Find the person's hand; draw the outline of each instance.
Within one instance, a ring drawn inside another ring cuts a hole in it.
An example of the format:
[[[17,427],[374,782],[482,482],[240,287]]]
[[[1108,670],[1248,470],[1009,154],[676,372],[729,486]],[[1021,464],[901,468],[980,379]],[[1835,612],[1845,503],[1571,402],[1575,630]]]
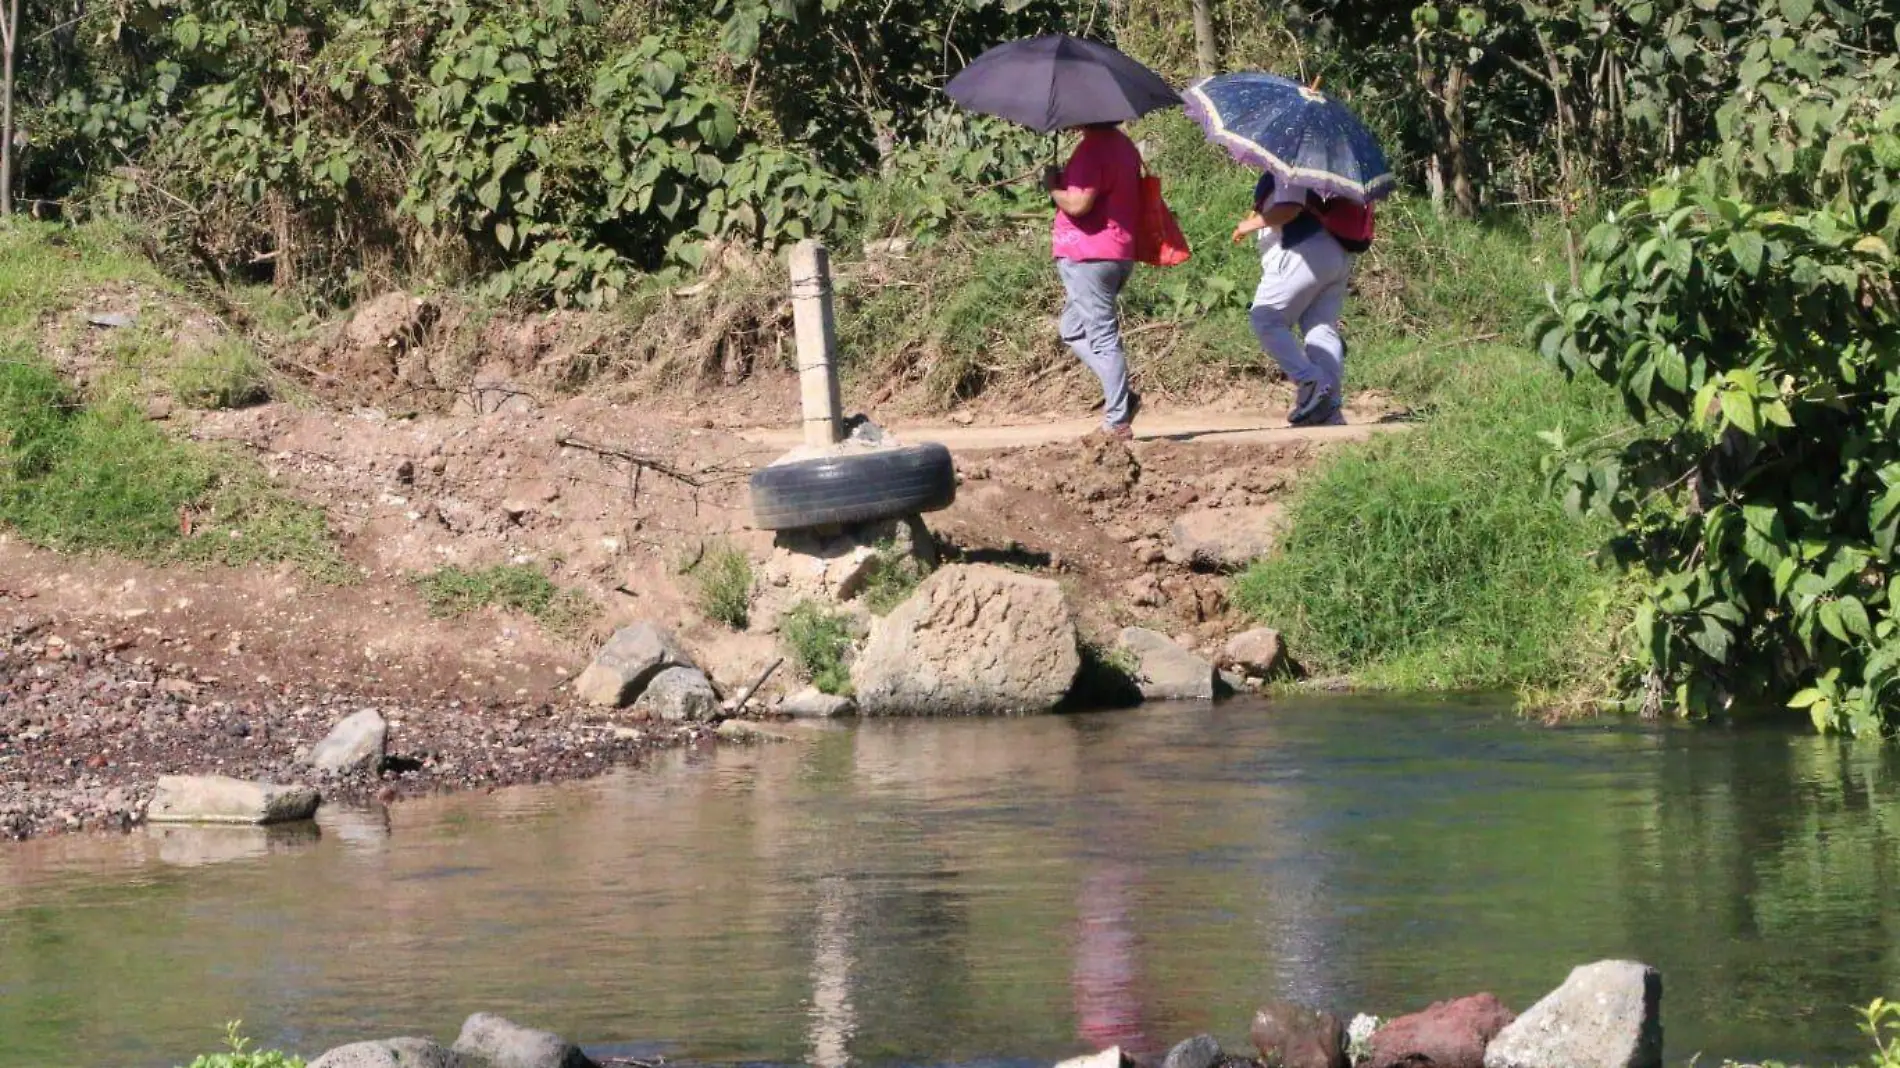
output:
[[[1236,227],[1232,236],[1232,242],[1239,245],[1245,238],[1267,227],[1267,222],[1258,211],[1248,214]]]

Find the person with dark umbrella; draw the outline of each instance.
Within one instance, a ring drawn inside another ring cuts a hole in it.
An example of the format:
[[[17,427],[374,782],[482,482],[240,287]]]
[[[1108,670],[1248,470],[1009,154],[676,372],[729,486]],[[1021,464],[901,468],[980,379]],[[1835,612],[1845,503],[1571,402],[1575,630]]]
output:
[[[1082,140],[1064,168],[1049,167],[1043,179],[1056,208],[1051,249],[1067,295],[1060,322],[1061,338],[1102,383],[1105,432],[1128,440],[1141,399],[1131,389],[1119,325],[1119,296],[1135,264],[1135,237],[1142,209],[1142,158],[1119,124],[1181,101],[1178,95],[1154,72],[1107,45],[1059,33],[1000,45],[978,57],[946,87],[946,94],[963,107],[1015,121],[1041,133],[1080,128]]]

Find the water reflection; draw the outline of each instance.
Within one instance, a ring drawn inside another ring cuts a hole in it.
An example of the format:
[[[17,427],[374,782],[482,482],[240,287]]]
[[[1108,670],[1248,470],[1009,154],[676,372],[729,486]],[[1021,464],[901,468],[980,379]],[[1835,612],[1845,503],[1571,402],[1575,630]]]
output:
[[[1388,1014],[1485,988],[1522,1008],[1582,960],[1631,955],[1664,968],[1670,1053],[1841,1060],[1860,1052],[1848,1005],[1900,989],[1900,912],[1887,889],[1900,859],[1900,787],[1893,753],[1774,732],[1530,730],[1483,708],[1394,709],[1356,701],[1000,722],[872,724],[794,745],[678,755],[670,766],[569,789],[519,790],[359,812],[324,811],[319,831],[50,840],[0,853],[0,1068],[59,1063],[174,1065],[215,1044],[223,1020],[242,1017],[258,1039],[308,1052],[368,1034],[453,1034],[467,1011],[493,1010],[573,1035],[604,1051],[710,1060],[804,1062],[816,1068],[1050,1058],[1116,1043],[1151,1054],[1184,1035],[1208,1030],[1241,1049],[1252,1007],[1269,996]]]

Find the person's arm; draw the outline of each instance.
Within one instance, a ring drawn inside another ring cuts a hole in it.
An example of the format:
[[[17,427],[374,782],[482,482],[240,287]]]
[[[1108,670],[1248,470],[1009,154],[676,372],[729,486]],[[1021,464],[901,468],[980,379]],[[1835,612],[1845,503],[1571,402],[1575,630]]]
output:
[[[1094,188],[1057,188],[1050,190],[1052,199],[1059,210],[1073,218],[1079,218],[1088,214],[1095,205],[1098,195]]]
[[[1086,141],[1077,151],[1065,169],[1059,172],[1053,169],[1045,174],[1045,186],[1057,208],[1072,219],[1080,219],[1094,209],[1105,183],[1099,152],[1092,151]]]
[[[1242,220],[1235,230],[1232,237],[1233,242],[1238,243],[1248,236],[1265,229],[1283,227],[1298,217],[1303,209],[1303,199],[1292,199],[1293,194],[1276,194],[1255,205],[1255,210]]]

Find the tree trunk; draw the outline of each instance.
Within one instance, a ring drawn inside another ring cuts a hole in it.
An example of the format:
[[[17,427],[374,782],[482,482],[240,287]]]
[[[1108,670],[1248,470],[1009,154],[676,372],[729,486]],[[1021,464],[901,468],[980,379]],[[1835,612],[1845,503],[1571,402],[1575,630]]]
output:
[[[13,104],[16,46],[20,7],[20,0],[10,0],[10,10],[0,17],[0,217],[13,214],[13,145],[14,141]]]
[[[1446,74],[1444,98],[1446,148],[1450,166],[1454,209],[1459,216],[1473,219],[1478,213],[1477,193],[1470,172],[1466,117],[1461,103],[1467,79],[1467,72],[1461,64],[1454,64]]]
[[[1191,0],[1193,26],[1195,37],[1197,65],[1202,76],[1210,76],[1216,73],[1219,66],[1220,57],[1210,9],[1210,0]]]

